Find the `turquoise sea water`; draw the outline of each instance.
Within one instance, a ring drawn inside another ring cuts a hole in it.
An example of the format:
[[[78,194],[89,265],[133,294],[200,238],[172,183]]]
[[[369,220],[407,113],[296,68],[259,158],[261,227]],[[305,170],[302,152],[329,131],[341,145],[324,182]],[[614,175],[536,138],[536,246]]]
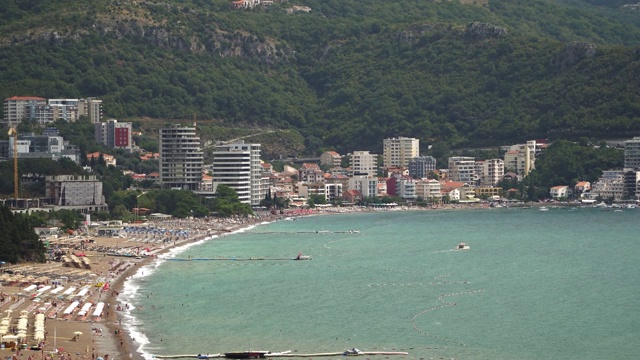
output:
[[[409,351],[408,359],[450,358],[473,359],[636,359],[640,334],[640,221],[640,208],[616,212],[590,208],[569,209],[559,208],[542,213],[534,209],[508,209],[363,213],[309,217],[255,227],[247,232],[219,238],[184,250],[178,257],[273,257],[292,258],[299,252],[313,256],[313,261],[169,261],[142,270],[127,285],[120,298],[135,307],[122,320],[137,338],[144,354],[182,354],[215,353],[250,349],[306,353],[340,351],[354,347],[369,351]],[[471,246],[469,251],[451,251],[461,241]],[[321,231],[344,231],[356,228],[360,233],[334,233]]]

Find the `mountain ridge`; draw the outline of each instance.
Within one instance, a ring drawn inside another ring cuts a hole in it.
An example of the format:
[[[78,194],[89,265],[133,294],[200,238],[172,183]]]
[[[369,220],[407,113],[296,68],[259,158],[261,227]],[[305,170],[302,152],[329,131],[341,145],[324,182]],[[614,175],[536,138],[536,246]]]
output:
[[[63,1],[56,7],[41,0],[0,0],[8,11],[0,17],[0,97],[29,94],[47,97],[97,96],[105,100],[105,114],[116,117],[190,118],[196,112],[200,117],[301,131],[310,153],[327,146],[347,152],[361,147],[379,151],[382,137],[415,136],[427,142],[443,141],[453,146],[494,144],[533,137],[564,138],[619,136],[640,132],[640,27],[636,13],[593,5],[586,1],[502,0],[489,1],[487,6],[461,4],[454,2],[387,1],[297,1],[249,10],[231,10],[229,0],[141,2],[119,0]],[[310,6],[312,12],[288,14],[285,9],[293,5]]]

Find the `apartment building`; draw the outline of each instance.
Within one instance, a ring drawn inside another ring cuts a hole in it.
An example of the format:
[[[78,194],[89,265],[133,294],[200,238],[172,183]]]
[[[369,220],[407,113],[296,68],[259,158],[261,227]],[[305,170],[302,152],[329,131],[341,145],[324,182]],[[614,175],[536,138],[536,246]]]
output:
[[[303,164],[298,171],[298,180],[305,183],[316,183],[324,181],[324,173],[317,164],[311,163],[303,163]]]
[[[516,173],[521,176],[527,176],[535,167],[536,154],[543,148],[537,146],[536,140],[531,140],[526,142],[526,144],[518,144],[509,146],[505,148],[506,151],[504,157],[504,167],[507,171]]]
[[[78,120],[80,116],[88,116],[91,122],[99,122],[102,117],[102,100],[94,98],[80,99],[51,99],[47,100],[39,97],[21,96],[14,96],[4,100],[4,111],[2,124],[9,126],[15,126],[25,120],[31,120],[41,125],[50,123],[55,121],[61,119],[71,122]]]
[[[378,168],[378,154],[372,154],[368,151],[354,151],[351,155],[350,164],[352,175],[357,176],[376,176]]]
[[[383,165],[386,167],[401,167],[405,168],[408,167],[410,160],[415,157],[419,156],[419,140],[414,138],[400,137],[396,138],[383,139]]]
[[[10,127],[14,127],[21,123],[24,120],[31,120],[36,118],[36,108],[38,107],[47,105],[46,99],[38,97],[26,96],[14,96],[9,98],[4,99],[4,109],[2,125]]]
[[[501,159],[488,159],[486,160],[482,160],[476,161],[476,170],[478,179],[481,186],[495,186],[503,178],[504,174],[504,161]]]
[[[159,165],[160,171],[160,182],[163,188],[168,189],[179,189],[198,190],[202,180],[203,154],[200,143],[200,139],[196,134],[196,128],[179,125],[174,125],[168,128],[163,128],[159,130],[159,137],[160,159]]]
[[[342,158],[340,154],[335,151],[327,151],[323,153],[322,153],[320,157],[320,164],[324,166],[333,167],[337,167],[341,166],[341,164]]]
[[[432,203],[439,203],[442,198],[441,189],[441,185],[439,181],[434,179],[425,179],[416,180],[416,196]]]
[[[111,148],[119,148],[131,151],[133,146],[132,133],[132,123],[128,122],[119,122],[115,119],[110,119],[105,122],[98,122],[94,124],[94,133],[95,141]]]
[[[101,121],[103,114],[102,104],[102,100],[93,97],[89,97],[85,100],[81,100],[79,104],[79,109],[81,109],[80,115],[86,115],[92,123],[96,123]]]
[[[640,137],[634,137],[633,139],[624,141],[624,168],[631,170],[640,169]]]
[[[362,195],[363,199],[369,198],[377,196],[377,186],[378,182],[377,178],[373,177],[361,176],[353,176],[349,181],[349,190],[356,190]]]
[[[51,111],[51,117],[55,120],[59,119],[63,119],[69,122],[74,122],[78,120],[80,115],[86,115],[86,112],[81,111],[81,106],[80,103],[84,103],[84,100],[80,99],[50,99],[47,101],[49,110]],[[82,109],[84,109],[83,105]]]
[[[411,159],[409,163],[409,176],[413,178],[418,179],[427,178],[429,174],[437,169],[437,162],[435,158],[431,156],[418,156]]]
[[[396,195],[408,201],[414,201],[417,199],[416,190],[416,181],[409,177],[402,177],[396,179]]]
[[[225,144],[217,145],[213,154],[212,173],[214,185],[224,184],[232,188],[236,191],[241,202],[254,206],[258,206],[265,196],[267,192],[267,186],[262,184],[262,166],[260,160],[261,148],[261,144],[245,144],[242,140],[237,142]]]
[[[607,199],[611,198],[617,200],[623,199],[624,195],[625,181],[625,172],[622,170],[605,170],[603,174],[592,186],[590,194],[590,198],[593,199],[600,197]]]
[[[471,184],[476,184],[477,179],[476,166],[475,158],[471,157],[451,157],[448,159],[449,175],[449,180],[456,182],[461,182]]]

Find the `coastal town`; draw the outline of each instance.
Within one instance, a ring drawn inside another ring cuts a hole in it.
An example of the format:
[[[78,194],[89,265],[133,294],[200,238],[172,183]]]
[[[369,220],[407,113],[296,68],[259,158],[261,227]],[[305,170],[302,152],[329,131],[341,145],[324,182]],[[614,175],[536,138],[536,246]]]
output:
[[[46,174],[46,197],[37,198],[20,196],[20,189],[32,180],[33,174],[15,174],[15,192],[0,201],[14,213],[54,212],[68,209],[86,216],[79,228],[64,230],[53,223],[33,229],[48,250],[45,263],[0,263],[0,311],[4,314],[0,328],[1,345],[13,359],[107,360],[116,357],[138,358],[132,339],[123,333],[122,316],[136,310],[118,296],[124,282],[145,264],[158,258],[174,247],[219,237],[256,224],[310,214],[405,209],[455,207],[501,207],[518,199],[520,189],[499,186],[521,181],[536,168],[536,161],[553,144],[544,138],[500,147],[501,157],[482,159],[469,156],[450,156],[445,166],[439,165],[435,157],[425,154],[419,139],[401,136],[383,139],[381,155],[360,149],[344,155],[332,150],[322,152],[318,157],[291,158],[279,172],[261,153],[261,144],[238,139],[213,144],[211,162],[206,162],[197,124],[175,124],[161,128],[158,133],[158,152],[147,151],[134,142],[132,123],[109,118],[103,121],[101,99],[49,99],[16,96],[5,99],[3,124],[9,128],[9,140],[0,140],[0,159],[15,166],[26,159],[69,160],[78,165],[85,158],[84,174]],[[199,217],[192,212],[182,218],[135,206],[125,210],[135,215],[135,221],[128,223],[115,219],[104,221],[91,220],[93,214],[110,212],[110,206],[105,197],[105,184],[93,170],[99,162],[131,179],[128,191],[135,191],[138,198],[151,189],[187,191],[202,199],[216,198],[222,185],[235,191],[238,201],[250,207],[254,212],[240,216]],[[620,141],[624,157],[624,168],[604,170],[597,182],[577,181],[571,184],[559,184],[548,189],[548,201],[571,201],[581,205],[594,205],[606,199],[616,206],[635,207],[638,191],[638,170],[640,166],[640,137]],[[81,153],[79,147],[64,139],[52,125],[55,120],[78,122],[82,116],[88,118],[93,126],[95,143],[107,148],[128,153],[144,162],[157,162],[158,171],[143,173],[120,167],[115,156],[103,151]],[[24,118],[39,126],[41,133],[21,133],[16,130]],[[301,253],[291,259],[312,259]],[[388,356],[408,353],[382,352]],[[461,242],[459,249],[470,249]]]
[[[240,202],[259,210],[270,206],[264,199],[277,197],[286,207],[297,208],[337,205],[391,206],[400,202],[406,205],[425,204],[431,205],[476,203],[483,202],[499,203],[517,199],[522,189],[506,188],[499,185],[520,182],[536,168],[536,160],[552,144],[546,139],[529,140],[525,143],[500,146],[501,158],[482,159],[468,156],[450,156],[446,165],[438,164],[435,157],[423,154],[431,147],[412,137],[398,137],[383,139],[381,155],[363,149],[340,155],[337,151],[323,151],[319,157],[292,158],[278,171],[261,155],[261,145],[238,139],[212,144],[212,161],[206,163],[202,143],[196,125],[177,124],[159,129],[158,152],[147,151],[134,143],[132,123],[109,118],[103,121],[102,101],[98,99],[50,99],[14,96],[4,100],[3,124],[13,130],[8,140],[0,140],[0,159],[17,163],[24,159],[42,158],[56,160],[67,158],[76,163],[86,157],[85,175],[47,175],[46,182],[47,196],[40,198],[20,197],[18,183],[13,197],[3,198],[2,202],[17,211],[35,211],[78,210],[85,214],[109,210],[103,194],[103,184],[92,170],[91,164],[101,162],[120,170],[123,176],[131,179],[131,188],[144,190],[143,183],[170,190],[188,190],[202,198],[215,197],[217,187],[222,184],[234,189]],[[555,184],[546,191],[550,200],[574,200],[588,205],[605,200],[634,204],[637,198],[640,137],[619,142],[624,149],[624,169],[603,169],[600,179],[592,183],[582,178],[571,184]],[[93,123],[95,142],[109,149],[123,150],[139,157],[140,161],[157,162],[158,171],[143,173],[118,166],[115,156],[105,152],[80,153],[80,149],[63,138],[51,124],[57,118],[72,123],[84,115]],[[15,132],[16,127],[25,119],[39,125],[42,130],[40,134]],[[147,217],[148,209],[130,208],[131,213]],[[21,174],[22,184],[29,181],[29,174]]]
[[[635,339],[640,335],[640,284],[630,275],[639,272],[640,190],[640,0],[433,0],[427,1],[147,0],[6,0],[0,18],[0,360],[310,359],[356,357],[366,360],[636,359]]]

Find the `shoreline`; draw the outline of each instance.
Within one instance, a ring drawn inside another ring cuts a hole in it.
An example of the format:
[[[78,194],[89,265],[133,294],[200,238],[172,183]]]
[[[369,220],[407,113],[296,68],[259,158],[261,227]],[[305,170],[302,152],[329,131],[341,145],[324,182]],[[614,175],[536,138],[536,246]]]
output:
[[[57,348],[65,348],[60,353],[67,353],[65,360],[95,359],[102,356],[104,360],[125,359],[146,360],[145,354],[139,351],[141,344],[134,338],[135,334],[129,321],[119,321],[135,315],[125,308],[126,304],[120,296],[129,280],[143,268],[162,260],[158,256],[185,249],[199,242],[212,240],[256,226],[290,218],[349,213],[389,211],[469,210],[492,209],[486,204],[457,204],[435,207],[422,208],[416,207],[403,207],[392,209],[377,209],[357,207],[331,207],[319,208],[312,212],[304,211],[295,211],[282,214],[262,213],[258,216],[247,219],[176,219],[172,221],[149,222],[150,227],[166,227],[194,232],[193,236],[180,237],[176,236],[175,240],[160,244],[156,235],[146,241],[129,235],[125,238],[96,238],[97,244],[118,249],[133,249],[148,246],[153,248],[151,255],[141,259],[113,257],[99,252],[90,255],[93,267],[91,276],[106,275],[111,286],[106,292],[100,288],[84,300],[90,302],[101,301],[105,303],[104,315],[101,321],[75,320],[68,318],[63,322],[57,322],[61,318],[50,319],[44,324],[49,335],[42,353],[42,360],[57,359],[44,355]],[[0,312],[9,308],[34,310],[35,306],[23,295],[23,299],[18,299],[22,287],[0,287],[4,294],[8,288],[14,292],[8,296],[16,300],[15,304],[0,303]],[[513,207],[535,207],[552,205],[544,203],[513,205]],[[125,268],[114,273],[110,267],[114,263],[124,264]],[[61,263],[49,267],[75,272],[75,268],[63,268]],[[75,331],[81,331],[84,335],[71,339]],[[25,351],[20,353],[19,360],[26,354],[38,354]],[[82,237],[67,240],[77,244]],[[6,349],[0,351],[0,356],[10,354]],[[71,301],[68,296],[62,309]],[[88,278],[81,281],[85,284],[89,283]],[[120,304],[122,312],[116,310]],[[57,328],[58,344],[55,339]],[[34,265],[29,263],[16,266]],[[53,333],[54,341],[50,341]]]
[[[120,324],[117,317],[117,313],[113,312],[106,319],[105,326],[108,328],[107,337],[112,346],[105,348],[103,352],[108,353],[108,349],[117,353],[119,359],[145,360],[144,354],[139,351],[140,344],[134,337],[130,328],[127,323]],[[230,235],[259,225],[266,224],[286,218],[286,215],[272,215],[270,219],[259,218],[231,227],[220,233],[202,235],[198,237],[179,242],[173,245],[169,245],[163,249],[153,255],[164,255],[177,249],[181,249],[180,252],[200,242],[208,242],[224,236]],[[121,294],[127,282],[144,267],[161,260],[155,256],[151,258],[145,258],[134,266],[129,267],[113,285],[111,290]],[[121,303],[121,299],[117,296],[113,297],[109,297],[109,307],[115,309]],[[116,329],[121,330],[117,335]],[[121,347],[118,345],[122,339]],[[318,215],[316,214],[306,214],[309,215]]]

